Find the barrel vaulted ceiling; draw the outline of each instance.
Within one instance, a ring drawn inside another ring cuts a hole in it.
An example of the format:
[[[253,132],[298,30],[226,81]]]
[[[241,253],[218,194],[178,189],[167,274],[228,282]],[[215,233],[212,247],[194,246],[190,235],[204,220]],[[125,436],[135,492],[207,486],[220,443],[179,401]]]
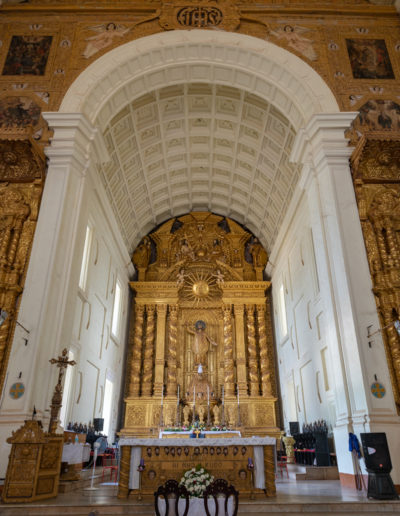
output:
[[[232,218],[245,225],[260,237],[267,250],[271,250],[299,177],[299,168],[288,162],[296,132],[285,116],[271,104],[256,96],[238,89],[214,84],[190,83],[158,89],[133,101],[112,118],[104,132],[105,141],[111,160],[100,167],[100,175],[117,218],[123,236],[130,252],[136,247],[140,238],[161,222],[192,210],[209,210]]]

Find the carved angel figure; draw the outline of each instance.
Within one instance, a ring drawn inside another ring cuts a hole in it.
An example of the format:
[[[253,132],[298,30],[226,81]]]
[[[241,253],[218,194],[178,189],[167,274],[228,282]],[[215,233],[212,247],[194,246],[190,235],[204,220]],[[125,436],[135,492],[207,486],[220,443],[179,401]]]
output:
[[[285,25],[284,27],[280,27],[276,30],[270,31],[270,35],[271,34],[279,39],[283,39],[287,41],[289,47],[293,48],[310,60],[313,61],[317,59],[317,55],[313,47],[313,41],[305,37],[301,34],[310,30],[310,29],[298,26]]]
[[[98,33],[93,36],[89,37],[84,41],[88,41],[87,45],[82,55],[87,59],[91,57],[99,51],[105,48],[113,43],[115,37],[123,37],[131,28],[127,28],[123,25],[113,23],[109,23],[91,27],[90,29]]]
[[[212,276],[216,278],[216,282],[218,286],[221,286],[224,282],[224,276],[220,269],[217,269],[214,275]]]
[[[178,288],[182,287],[184,283],[185,279],[185,271],[182,267],[177,275],[177,279],[176,283]]]

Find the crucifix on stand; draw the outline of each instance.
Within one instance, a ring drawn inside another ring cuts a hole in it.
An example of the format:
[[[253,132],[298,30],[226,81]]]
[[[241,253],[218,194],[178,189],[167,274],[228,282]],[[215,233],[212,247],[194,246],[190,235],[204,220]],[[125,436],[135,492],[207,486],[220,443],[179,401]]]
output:
[[[77,363],[73,360],[69,361],[68,358],[68,352],[65,347],[61,355],[56,359],[53,358],[48,361],[52,364],[56,364],[59,369],[58,381],[55,388],[50,407],[51,407],[51,412],[48,432],[51,434],[56,433],[58,422],[59,412],[61,408],[62,404],[62,398],[63,390],[62,381],[64,374],[64,372],[68,365],[74,366]]]

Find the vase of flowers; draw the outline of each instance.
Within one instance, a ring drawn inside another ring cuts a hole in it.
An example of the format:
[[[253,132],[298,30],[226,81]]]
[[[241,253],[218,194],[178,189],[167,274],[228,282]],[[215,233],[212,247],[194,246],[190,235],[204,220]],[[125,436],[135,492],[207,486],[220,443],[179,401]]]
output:
[[[189,493],[190,497],[197,497],[201,498],[206,488],[209,484],[213,482],[214,477],[200,465],[197,465],[196,467],[186,471],[181,479],[180,484],[186,488]]]

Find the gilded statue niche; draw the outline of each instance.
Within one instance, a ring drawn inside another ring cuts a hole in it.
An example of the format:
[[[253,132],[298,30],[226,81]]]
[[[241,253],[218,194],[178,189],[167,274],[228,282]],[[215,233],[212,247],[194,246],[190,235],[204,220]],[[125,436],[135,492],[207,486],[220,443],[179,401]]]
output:
[[[130,331],[130,355],[128,361],[126,389],[126,419],[122,433],[134,435],[152,435],[155,426],[177,425],[198,420],[213,424],[228,422],[233,426],[241,424],[244,435],[277,432],[277,405],[270,306],[267,294],[270,283],[262,279],[268,256],[258,239],[232,220],[207,212],[193,212],[165,222],[155,231],[144,237],[132,255],[139,279],[130,285],[135,294]]]
[[[399,143],[398,139],[387,141],[387,135],[378,134],[363,137],[352,158],[352,168],[356,194],[369,265],[373,284],[373,290],[381,322],[383,337],[397,410],[400,415],[400,337],[394,325],[400,315],[400,160]]]

